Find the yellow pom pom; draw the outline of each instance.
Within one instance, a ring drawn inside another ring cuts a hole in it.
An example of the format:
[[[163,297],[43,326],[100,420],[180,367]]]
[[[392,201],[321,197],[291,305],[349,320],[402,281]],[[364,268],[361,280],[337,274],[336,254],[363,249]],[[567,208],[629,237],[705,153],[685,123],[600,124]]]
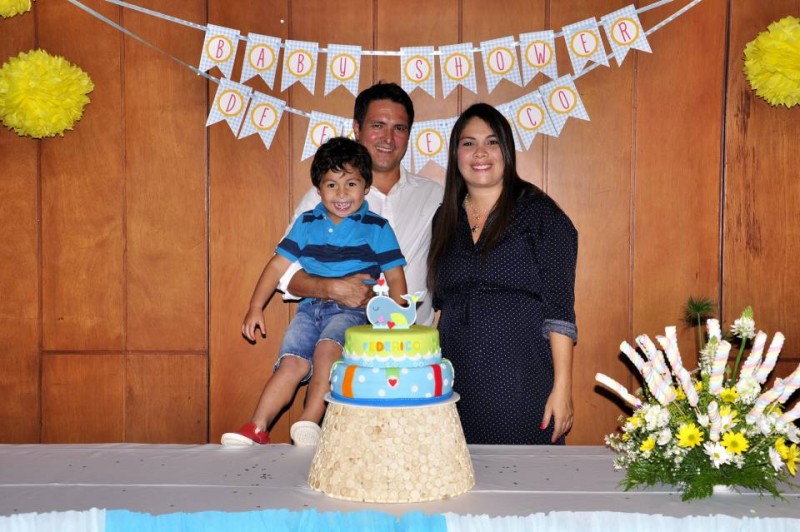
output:
[[[745,74],[755,93],[773,106],[780,105],[791,107],[800,103],[800,18],[789,16],[769,25],[767,31],[761,33],[745,46]]]
[[[32,4],[32,0],[0,0],[0,16],[7,18],[30,11]]]
[[[65,130],[72,129],[75,122],[81,118],[85,105],[90,102],[87,94],[94,89],[91,79],[85,72],[62,57],[53,56],[42,50],[34,50],[29,52],[24,52],[6,62],[0,69],[0,121],[20,135],[41,138],[62,135]]]

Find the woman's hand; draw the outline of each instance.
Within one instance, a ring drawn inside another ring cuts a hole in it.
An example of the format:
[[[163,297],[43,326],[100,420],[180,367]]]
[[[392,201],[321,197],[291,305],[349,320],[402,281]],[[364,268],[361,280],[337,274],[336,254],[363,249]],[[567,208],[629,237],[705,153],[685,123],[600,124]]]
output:
[[[554,387],[547,401],[545,408],[541,426],[542,430],[546,429],[552,418],[554,425],[552,443],[556,442],[572,428],[574,411],[571,392],[561,387]]]
[[[572,339],[559,333],[551,332],[550,337],[551,350],[553,354],[554,376],[554,385],[546,404],[542,421],[541,430],[546,429],[552,418],[554,425],[552,443],[555,443],[572,428],[574,411],[572,397],[572,372],[573,344]]]

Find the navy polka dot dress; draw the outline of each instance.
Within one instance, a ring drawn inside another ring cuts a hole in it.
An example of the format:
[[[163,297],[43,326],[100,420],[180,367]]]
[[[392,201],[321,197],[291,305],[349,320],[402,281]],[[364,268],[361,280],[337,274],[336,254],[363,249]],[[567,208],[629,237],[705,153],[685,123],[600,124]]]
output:
[[[551,198],[538,191],[527,193],[518,199],[508,229],[485,259],[481,254],[483,236],[474,244],[463,206],[455,239],[440,261],[434,306],[441,310],[439,328],[443,356],[452,361],[455,371],[454,390],[461,395],[458,409],[467,442],[473,444],[551,444],[552,424],[544,430],[540,429],[545,405],[553,385],[553,363],[548,331],[554,330],[577,340],[574,309],[574,284],[577,255],[577,232],[569,219]]]

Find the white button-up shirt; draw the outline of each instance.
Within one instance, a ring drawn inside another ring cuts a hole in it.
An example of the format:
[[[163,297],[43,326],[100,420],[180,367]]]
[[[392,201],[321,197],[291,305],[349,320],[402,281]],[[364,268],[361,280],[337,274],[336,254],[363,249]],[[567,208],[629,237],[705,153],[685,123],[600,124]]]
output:
[[[399,181],[393,186],[388,195],[383,193],[376,187],[371,187],[366,197],[371,211],[387,219],[395,232],[402,252],[407,262],[404,269],[409,293],[426,290],[427,258],[430,245],[432,219],[442,200],[443,194],[443,187],[435,181],[409,173],[402,167]],[[427,292],[418,309],[416,323],[430,326],[433,322],[432,297]],[[303,197],[295,210],[292,222],[302,213],[312,209],[320,201],[316,189],[312,188]],[[283,276],[278,285],[278,289],[284,292],[284,299],[299,299],[288,292],[288,285],[295,272],[300,269],[299,264],[294,263]]]

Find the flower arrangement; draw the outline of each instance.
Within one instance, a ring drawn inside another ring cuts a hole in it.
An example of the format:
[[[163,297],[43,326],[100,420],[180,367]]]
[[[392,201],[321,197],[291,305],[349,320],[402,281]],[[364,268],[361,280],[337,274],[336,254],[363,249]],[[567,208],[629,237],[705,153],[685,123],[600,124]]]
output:
[[[781,105],[791,107],[800,103],[800,18],[789,16],[769,25],[767,31],[761,33],[752,41],[747,44],[744,51],[745,60],[744,65],[745,74],[751,86],[758,95],[774,106]]]
[[[655,336],[661,350],[644,334],[636,338],[637,350],[624,341],[619,348],[642,375],[645,384],[635,396],[613,379],[598,373],[595,380],[614,392],[633,408],[632,416],[621,418],[621,432],[606,436],[606,444],[617,453],[614,463],[615,469],[626,469],[626,475],[621,484],[626,490],[658,484],[676,485],[684,500],[698,499],[710,496],[718,485],[764,492],[780,497],[778,482],[789,482],[796,475],[800,452],[800,431],[793,422],[800,417],[800,403],[784,412],[784,403],[800,386],[800,366],[786,379],[778,378],[769,390],[761,390],[776,362],[784,341],[783,334],[776,333],[765,353],[767,334],[756,329],[752,310],[749,306],[731,326],[732,340],[739,339],[739,349],[731,362],[731,342],[723,338],[718,320],[707,319],[707,341],[700,351],[699,368],[691,372],[684,367],[678,350],[676,327],[666,327],[664,336]],[[753,338],[750,354],[742,361],[746,344]]]
[[[30,11],[32,4],[32,0],[0,0],[0,16],[7,18]]]
[[[72,129],[74,123],[82,117],[84,107],[89,101],[87,94],[93,90],[94,86],[90,78],[85,72],[62,57],[53,56],[42,50],[35,50],[28,52],[23,52],[7,61],[0,69],[0,121],[20,135],[41,138],[62,135],[65,130]]]

